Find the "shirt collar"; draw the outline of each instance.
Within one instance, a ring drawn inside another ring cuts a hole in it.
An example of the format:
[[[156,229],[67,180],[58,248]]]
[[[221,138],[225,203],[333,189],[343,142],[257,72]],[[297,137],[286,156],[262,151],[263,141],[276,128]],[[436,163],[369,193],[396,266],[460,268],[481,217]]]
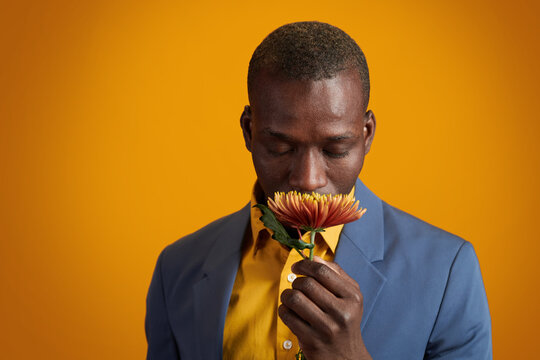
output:
[[[262,190],[257,182],[256,182],[251,193],[250,216],[252,239],[252,246],[256,249],[263,247],[272,231],[265,227],[260,218],[263,214],[259,208],[253,207],[258,203],[257,198],[262,198]],[[325,231],[320,233],[323,239],[331,251],[335,254],[340,235],[344,225],[338,225],[332,227],[326,228]],[[354,194],[355,190],[354,186],[350,194]],[[303,241],[310,241],[304,237]]]

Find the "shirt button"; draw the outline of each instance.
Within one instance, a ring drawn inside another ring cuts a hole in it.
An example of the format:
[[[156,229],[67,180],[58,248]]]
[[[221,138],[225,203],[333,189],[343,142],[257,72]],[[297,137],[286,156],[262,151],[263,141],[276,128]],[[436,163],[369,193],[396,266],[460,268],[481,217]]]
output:
[[[283,347],[285,350],[289,350],[291,349],[293,344],[292,345],[292,341],[288,340],[285,340],[283,343]]]
[[[293,273],[291,273],[287,276],[287,280],[291,283],[295,280],[297,276]]]

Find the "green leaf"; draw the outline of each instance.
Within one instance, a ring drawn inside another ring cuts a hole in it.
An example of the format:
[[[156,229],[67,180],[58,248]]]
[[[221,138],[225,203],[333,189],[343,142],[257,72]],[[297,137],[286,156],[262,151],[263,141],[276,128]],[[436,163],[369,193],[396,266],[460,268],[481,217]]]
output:
[[[271,229],[274,233],[272,236],[272,238],[283,244],[287,246],[298,250],[311,249],[314,247],[314,244],[307,243],[299,239],[291,238],[281,223],[277,219],[272,211],[266,206],[262,204],[258,204],[254,205],[261,210],[263,215],[259,218],[267,228]]]

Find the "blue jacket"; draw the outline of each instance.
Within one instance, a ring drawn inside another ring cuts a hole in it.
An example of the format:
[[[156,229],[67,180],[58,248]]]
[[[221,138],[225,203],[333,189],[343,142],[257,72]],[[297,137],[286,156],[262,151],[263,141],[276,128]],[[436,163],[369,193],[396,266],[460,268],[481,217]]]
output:
[[[383,202],[358,179],[355,195],[367,212],[360,220],[345,225],[338,244],[335,260],[359,285],[364,297],[364,308],[361,326],[364,342],[374,360],[465,359],[492,359],[491,324],[487,300],[478,261],[471,244],[456,236],[430,225]],[[166,247],[159,256],[147,296],[146,330],[149,360],[196,359],[222,359],[223,330],[230,296],[241,257],[241,243],[249,223],[250,210],[248,205],[239,211],[216,221]]]

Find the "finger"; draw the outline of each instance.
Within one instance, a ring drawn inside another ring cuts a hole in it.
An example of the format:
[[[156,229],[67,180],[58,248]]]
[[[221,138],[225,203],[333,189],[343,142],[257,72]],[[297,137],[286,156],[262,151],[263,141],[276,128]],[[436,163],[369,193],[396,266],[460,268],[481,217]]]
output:
[[[324,312],[304,294],[301,291],[293,289],[285,289],[281,295],[281,303],[291,310],[303,320],[306,322],[318,333],[328,334],[328,325],[331,321],[330,317]]]
[[[291,269],[296,274],[308,276],[315,278],[317,281],[337,297],[345,298],[354,295],[354,293],[359,291],[358,284],[344,272],[341,268],[331,267],[320,261],[315,261],[303,260],[293,264]],[[336,271],[337,268],[339,272]]]
[[[333,314],[338,306],[337,302],[338,298],[315,279],[311,277],[306,277],[302,276],[295,279],[292,284],[292,288],[300,291],[310,300],[316,305],[324,312],[328,314]]]
[[[349,281],[352,287],[356,290],[356,289],[360,290],[360,289],[357,282],[351,277],[336,263],[332,261],[327,261],[317,256],[314,256],[314,261],[322,263],[328,266],[329,267],[345,279]]]
[[[322,263],[328,266],[337,273],[340,274],[346,274],[342,268],[336,263],[335,262],[327,261],[318,256],[314,256],[313,261]]]
[[[278,314],[281,319],[286,326],[292,331],[294,335],[298,338],[299,342],[306,341],[314,336],[313,330],[309,324],[301,318],[293,311],[283,304],[278,307]]]

